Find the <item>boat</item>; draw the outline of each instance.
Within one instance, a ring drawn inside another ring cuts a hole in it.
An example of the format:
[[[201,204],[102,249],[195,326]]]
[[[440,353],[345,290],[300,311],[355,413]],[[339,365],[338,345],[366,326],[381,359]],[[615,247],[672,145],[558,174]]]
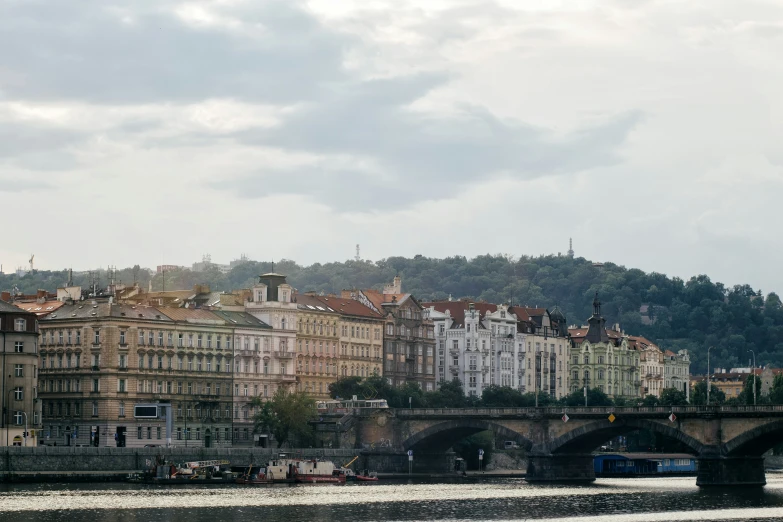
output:
[[[170,461],[166,461],[164,457],[158,456],[153,461],[148,459],[146,463],[147,469],[140,473],[133,473],[128,476],[128,481],[136,483],[173,484],[213,483],[232,483],[234,476],[227,468],[230,463],[226,460],[192,461],[178,465]]]
[[[336,468],[332,462],[313,459],[290,459],[282,457],[270,461],[264,466],[250,466],[234,481],[238,484],[253,485],[288,483],[345,483],[347,479],[347,472],[341,468]]]
[[[263,484],[286,483],[294,483],[295,468],[300,459],[289,459],[282,455],[278,458],[270,461],[264,466],[249,466],[236,480],[236,484]]]
[[[374,474],[366,475],[362,475],[358,474],[355,476],[355,480],[359,482],[376,482],[379,480],[377,476],[373,473]]]
[[[346,475],[330,461],[324,461],[314,459],[310,460],[299,460],[294,468],[293,479],[298,483],[337,483],[344,484],[346,481]]]

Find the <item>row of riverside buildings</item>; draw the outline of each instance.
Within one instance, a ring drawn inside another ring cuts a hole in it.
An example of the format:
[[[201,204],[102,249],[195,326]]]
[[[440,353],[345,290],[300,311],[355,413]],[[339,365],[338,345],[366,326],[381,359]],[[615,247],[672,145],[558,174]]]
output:
[[[226,293],[212,292],[203,284],[186,291],[145,292],[137,286],[113,285],[104,292],[87,293],[72,285],[31,296],[12,296],[5,291],[0,300],[0,331],[2,335],[3,415],[0,445],[154,446],[167,444],[163,420],[134,418],[135,404],[172,403],[174,445],[206,447],[268,445],[268,437],[254,432],[255,398],[270,398],[279,388],[301,389],[316,398],[328,398],[330,384],[343,377],[382,375],[393,387],[413,383],[430,392],[442,381],[461,379],[466,394],[480,396],[487,386],[499,385],[558,398],[585,387],[601,389],[611,397],[638,398],[673,387],[688,393],[689,354],[663,351],[644,338],[625,335],[618,327],[607,329],[596,297],[594,312],[585,328],[569,327],[561,310],[449,300],[423,303],[404,291],[399,276],[381,290],[343,290],[339,296],[297,292],[280,273],[262,274],[252,288]]]

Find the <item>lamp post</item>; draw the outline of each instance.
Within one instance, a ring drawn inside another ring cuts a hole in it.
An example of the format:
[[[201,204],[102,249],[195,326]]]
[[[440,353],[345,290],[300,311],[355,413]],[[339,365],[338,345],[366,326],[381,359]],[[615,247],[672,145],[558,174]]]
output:
[[[707,406],[709,406],[710,402],[710,389],[711,385],[710,378],[710,352],[713,346],[709,346],[711,347],[708,347],[707,362]]]
[[[751,372],[752,380],[753,394],[754,406],[756,406],[756,383],[755,370],[756,366],[755,359],[755,354],[754,350],[751,349],[747,351],[753,354],[753,367]]]

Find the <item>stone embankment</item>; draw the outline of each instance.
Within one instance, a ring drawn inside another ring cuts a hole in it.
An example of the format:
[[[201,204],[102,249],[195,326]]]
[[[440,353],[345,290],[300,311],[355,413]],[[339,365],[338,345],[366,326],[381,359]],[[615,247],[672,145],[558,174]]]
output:
[[[357,450],[345,449],[296,449],[250,448],[119,448],[59,447],[11,447],[0,449],[0,481],[57,479],[68,480],[114,480],[124,477],[129,473],[138,472],[147,468],[147,461],[152,462],[158,456],[163,456],[168,460],[179,463],[193,461],[226,459],[234,466],[243,466],[266,463],[271,457],[284,453],[309,458],[320,458],[332,460],[339,466],[358,456]]]

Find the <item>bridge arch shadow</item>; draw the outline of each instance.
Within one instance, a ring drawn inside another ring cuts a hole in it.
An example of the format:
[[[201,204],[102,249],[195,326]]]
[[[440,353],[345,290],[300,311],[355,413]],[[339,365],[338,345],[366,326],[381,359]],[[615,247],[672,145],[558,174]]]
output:
[[[532,446],[532,442],[521,434],[515,431],[494,422],[478,419],[465,418],[446,421],[436,424],[416,433],[403,442],[402,445],[405,450],[414,449],[429,452],[444,452],[466,437],[484,431],[492,431],[496,437],[515,442],[522,448],[530,450]]]
[[[726,456],[761,456],[769,450],[783,442],[783,420],[778,420],[757,427],[749,430],[724,443],[722,447],[722,454]]]
[[[643,419],[619,419],[613,423],[606,420],[598,421],[584,425],[568,432],[552,441],[548,446],[549,452],[553,454],[579,454],[590,453],[612,438],[639,430],[648,430],[679,442],[686,446],[694,454],[698,455],[703,450],[703,444],[696,439],[687,435],[681,431],[661,423]]]

